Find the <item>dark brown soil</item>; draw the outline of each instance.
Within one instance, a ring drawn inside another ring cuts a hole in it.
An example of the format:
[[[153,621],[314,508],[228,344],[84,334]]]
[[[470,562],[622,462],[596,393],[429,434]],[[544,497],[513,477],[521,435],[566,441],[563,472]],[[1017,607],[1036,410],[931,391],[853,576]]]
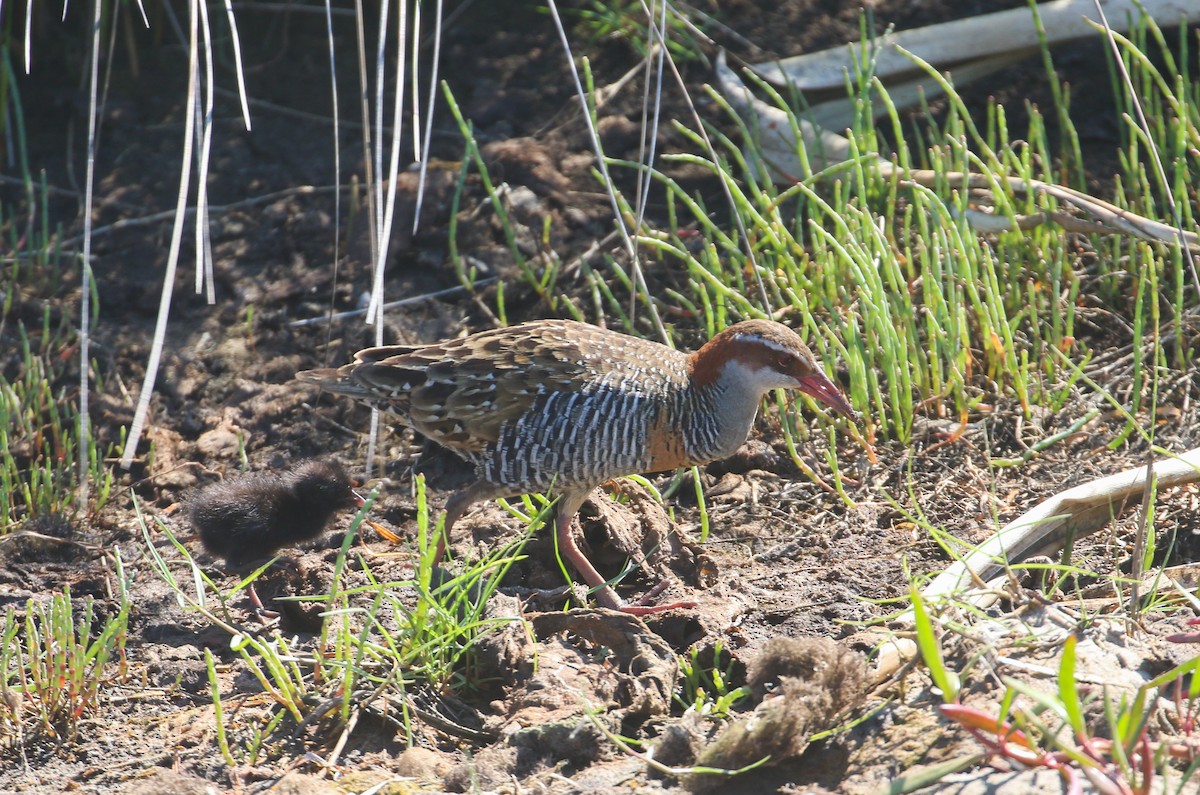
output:
[[[110,506],[77,522],[82,545],[66,559],[8,549],[0,584],[0,606],[60,590],[112,600],[112,568],[93,549],[120,550],[134,582],[127,679],[110,687],[77,743],[3,750],[0,790],[25,792],[198,791],[202,779],[222,790],[259,790],[289,772],[343,775],[342,786],[360,791],[391,776],[417,776],[458,792],[517,787],[526,792],[710,790],[713,782],[655,772],[604,735],[602,729],[656,744],[663,765],[747,764],[770,752],[774,763],[737,781],[741,792],[873,791],[908,768],[961,754],[963,739],[930,711],[887,705],[855,729],[808,745],[802,738],[878,707],[863,660],[876,641],[863,625],[889,615],[908,590],[908,574],[936,573],[949,558],[913,518],[914,497],[926,521],[973,543],[1049,494],[1140,461],[1140,450],[1107,451],[1120,418],[1104,417],[1025,467],[993,470],[987,460],[1024,450],[1017,414],[1000,404],[953,444],[932,425],[910,447],[883,442],[873,467],[853,439],[837,437],[853,507],[800,474],[780,440],[778,416],[762,416],[746,449],[703,473],[713,534],[701,544],[691,482],[664,509],[640,492],[618,504],[599,497],[583,511],[585,537],[602,572],[615,575],[631,551],[664,548],[644,537],[683,540],[622,583],[623,595],[634,599],[667,573],[677,580],[667,598],[692,598],[699,606],[642,621],[588,610],[530,616],[540,643],[536,668],[528,633],[514,630],[489,638],[483,655],[507,686],[429,695],[444,720],[418,720],[414,748],[375,712],[365,712],[329,770],[322,767],[342,735],[339,727],[271,736],[257,766],[229,769],[217,751],[203,649],[218,657],[231,731],[260,725],[270,706],[230,649],[228,633],[181,609],[149,564],[132,503],[186,535],[178,505],[194,489],[242,468],[274,470],[308,457],[333,455],[360,478],[364,473],[367,410],[296,388],[294,371],[340,363],[374,341],[375,329],[354,320],[298,327],[289,323],[358,307],[371,279],[365,212],[347,192],[335,218],[333,143],[323,14],[250,8],[238,13],[254,127],[243,130],[228,64],[221,61],[209,189],[217,303],[209,305],[193,291],[193,232],[187,231],[149,432]],[[100,301],[92,348],[104,389],[93,401],[93,422],[106,448],[128,424],[149,353],[172,224],[152,216],[175,207],[187,59],[158,8],[150,32],[137,23],[119,33],[97,158],[94,269]],[[536,251],[548,216],[551,246],[566,262],[609,234],[611,208],[589,173],[594,161],[551,19],[531,3],[467,3],[444,31],[442,74],[473,127],[494,180],[530,192],[521,239]],[[78,235],[86,95],[77,88],[78,61],[58,51],[82,24],[80,5],[63,33],[55,19],[37,18],[34,75],[16,79],[28,117],[30,166],[57,189],[47,210],[67,239]],[[448,232],[464,143],[443,102],[435,119],[432,168],[418,232],[411,233],[417,175],[398,175],[399,209],[385,280],[388,299],[412,298],[459,285],[450,263]],[[672,698],[677,654],[723,646],[737,685],[768,664],[758,656],[781,637],[814,645],[782,656],[826,660],[823,680],[784,670],[779,700],[711,745],[718,723],[684,714]],[[833,46],[858,36],[858,12],[835,2],[775,2],[702,3],[743,39],[713,28],[711,36],[747,62]],[[519,279],[478,177],[470,176],[457,207],[457,247],[504,281],[508,322],[563,313]],[[372,517],[411,543],[414,536],[413,469],[430,475],[435,507],[462,479],[452,460],[395,431],[382,439],[384,490]],[[495,284],[471,298],[460,293],[412,303],[388,316],[385,338],[396,343],[438,339],[494,324]],[[341,16],[338,31],[342,184],[363,179],[353,29]],[[1055,53],[1056,65],[1077,89],[1072,113],[1079,119],[1116,119],[1097,44]],[[270,572],[262,595],[324,593],[349,512],[335,519],[326,542],[294,555],[297,571]],[[1032,61],[992,76],[967,93],[974,110],[994,95],[1006,103],[1011,128],[1021,130],[1024,99],[1050,106],[1042,65]],[[518,610],[514,595],[564,585],[548,533],[541,536],[502,584],[496,615]],[[876,26],[908,27],[1015,5],[1019,2],[887,2],[872,4]],[[521,524],[496,506],[470,513],[453,540],[458,559],[515,539]],[[636,160],[640,89],[628,87],[606,109],[600,126],[608,154]],[[1200,444],[1191,386],[1180,383],[1177,415],[1164,418],[1157,444],[1183,450]],[[637,62],[626,41],[586,42],[598,86],[613,83]],[[1159,509],[1186,556],[1196,552],[1194,494],[1164,495]],[[1090,177],[1099,185],[1111,178],[1117,130],[1082,124]],[[1109,571],[1129,554],[1127,525],[1084,551],[1099,570]],[[321,619],[312,612],[287,610],[280,618],[282,631],[308,649]],[[675,175],[716,208],[724,201],[715,182],[680,169]],[[77,312],[78,275],[47,297],[63,313]],[[712,72],[695,61],[682,67],[693,97]],[[592,307],[577,273],[563,275],[556,287]],[[1123,346],[1131,341],[1101,324],[1086,345]],[[820,433],[801,454],[828,479]],[[412,575],[407,555],[379,568],[399,581]],[[1079,415],[1065,410],[1036,429],[1048,436]],[[609,707],[602,721],[589,721],[580,705],[583,698]],[[18,312],[39,325],[42,311],[32,297]],[[369,533],[365,546],[379,554],[397,551]],[[535,601],[527,610],[558,610],[561,599]],[[294,791],[319,791],[317,781],[300,777]],[[686,114],[674,96],[664,117]],[[5,207],[20,193],[5,184]]]

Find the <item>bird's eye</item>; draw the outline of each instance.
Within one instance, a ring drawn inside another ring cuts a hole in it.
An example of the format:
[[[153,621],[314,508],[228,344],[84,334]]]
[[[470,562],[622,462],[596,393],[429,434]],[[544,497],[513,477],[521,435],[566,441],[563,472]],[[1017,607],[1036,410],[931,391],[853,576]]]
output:
[[[782,354],[779,356],[778,363],[779,367],[783,370],[788,370],[794,366],[796,361],[796,357],[790,354]]]

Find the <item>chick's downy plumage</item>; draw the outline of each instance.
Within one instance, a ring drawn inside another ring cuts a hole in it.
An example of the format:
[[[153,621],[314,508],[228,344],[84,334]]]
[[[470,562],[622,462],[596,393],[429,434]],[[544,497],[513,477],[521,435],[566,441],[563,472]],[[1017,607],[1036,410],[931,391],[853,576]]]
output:
[[[330,460],[312,460],[300,464],[282,473],[248,473],[213,484],[198,491],[187,501],[186,516],[207,552],[236,566],[267,557],[283,547],[314,538],[322,532],[336,511],[354,505],[356,500],[349,475],[337,462]]]

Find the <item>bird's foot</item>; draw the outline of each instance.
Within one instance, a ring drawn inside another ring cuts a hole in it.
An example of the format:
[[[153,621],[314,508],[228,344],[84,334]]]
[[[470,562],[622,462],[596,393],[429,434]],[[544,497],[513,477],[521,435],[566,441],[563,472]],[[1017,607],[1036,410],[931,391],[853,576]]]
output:
[[[267,608],[262,601],[253,583],[251,583],[247,588],[248,597],[254,610],[257,619],[265,626],[274,622],[281,615],[276,611]]]
[[[689,609],[694,608],[699,604],[691,600],[651,606],[644,606],[636,604],[627,605],[623,605],[615,609],[625,613],[640,616],[650,615],[677,609]]]
[[[635,605],[644,606],[667,590],[673,582],[670,578],[664,578],[635,602]]]
[[[670,579],[664,579],[635,602],[631,604],[625,604],[610,587],[606,586],[596,592],[597,602],[604,607],[633,615],[644,616],[677,609],[688,609],[697,607],[697,603],[693,601],[682,601],[656,605],[646,604],[660,595],[673,583]]]

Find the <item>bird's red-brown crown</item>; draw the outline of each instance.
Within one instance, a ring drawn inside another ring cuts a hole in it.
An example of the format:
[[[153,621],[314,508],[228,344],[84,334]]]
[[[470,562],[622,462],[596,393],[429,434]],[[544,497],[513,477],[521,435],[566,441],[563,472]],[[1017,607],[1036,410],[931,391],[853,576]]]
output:
[[[735,361],[750,369],[774,369],[788,371],[797,371],[795,375],[803,375],[818,368],[811,352],[795,332],[779,323],[763,320],[747,320],[730,326],[713,337],[690,357],[689,367],[693,381],[699,386],[714,384],[729,361]]]
[[[689,372],[695,385],[702,388],[711,386],[727,375],[727,367],[736,366],[739,372],[758,381],[766,391],[772,388],[794,388],[809,394],[849,418],[854,419],[853,409],[840,391],[824,373],[814,354],[795,332],[780,323],[758,319],[739,322],[720,332],[689,357]]]

